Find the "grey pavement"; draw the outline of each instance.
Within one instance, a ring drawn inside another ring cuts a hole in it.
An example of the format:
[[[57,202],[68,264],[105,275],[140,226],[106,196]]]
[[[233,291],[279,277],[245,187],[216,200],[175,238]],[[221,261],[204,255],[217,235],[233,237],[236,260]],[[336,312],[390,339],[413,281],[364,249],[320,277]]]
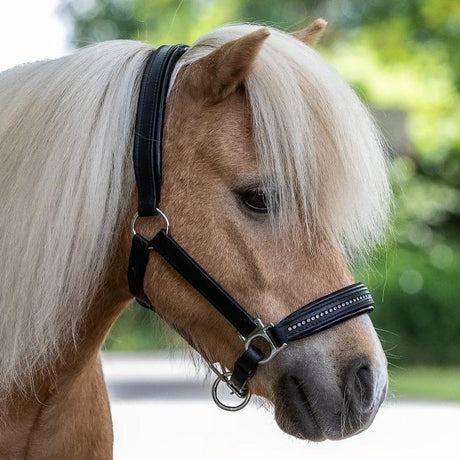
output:
[[[281,432],[274,421],[272,413],[254,403],[237,413],[228,413],[217,408],[211,399],[209,382],[203,383],[205,373],[195,369],[187,354],[149,353],[122,354],[104,353],[103,364],[111,401],[115,440],[114,445],[114,456],[116,460],[179,459],[195,459],[242,460],[251,459],[278,460],[289,457],[297,459],[384,460],[415,459],[460,460],[460,404],[399,401],[391,398],[380,411],[371,427],[364,433],[343,441],[328,441],[316,444],[295,439]]]

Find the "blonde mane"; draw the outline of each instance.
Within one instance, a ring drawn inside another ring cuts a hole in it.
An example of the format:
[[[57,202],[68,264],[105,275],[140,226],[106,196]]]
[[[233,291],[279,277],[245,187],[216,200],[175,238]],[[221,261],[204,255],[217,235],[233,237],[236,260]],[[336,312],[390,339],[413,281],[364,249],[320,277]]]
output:
[[[120,231],[120,223],[134,191],[134,178],[129,163],[140,74],[151,47],[144,44],[127,41],[113,41],[94,46],[63,58],[20,66],[0,74],[0,106],[2,111],[0,130],[0,160],[2,164],[0,181],[1,211],[0,245],[4,266],[0,290],[0,334],[2,346],[0,357],[0,396],[8,394],[14,385],[23,387],[35,369],[47,368],[51,360],[59,356],[59,350],[67,342],[75,340],[86,309],[101,282],[112,252],[111,247]]]
[[[134,176],[131,166],[132,136],[141,72],[152,47],[132,41],[112,41],[93,46],[59,59],[20,66],[0,74],[0,162],[0,194],[1,198],[0,249],[5,266],[0,287],[0,333],[2,348],[0,359],[0,397],[7,396],[15,387],[23,387],[36,369],[49,369],[64,343],[74,342],[88,306],[103,278],[111,253],[111,245],[116,240],[134,190]],[[267,187],[278,189],[282,215],[286,222],[294,216],[293,209],[301,209],[302,223],[311,233],[318,225],[343,247],[353,249],[365,247],[380,235],[386,222],[389,196],[384,159],[376,130],[366,110],[343,80],[312,50],[293,38],[272,29],[253,70],[245,84],[252,112],[255,141],[261,165],[268,175]],[[218,28],[200,39],[182,58],[182,65],[187,65],[228,41],[255,30],[258,26],[241,25]]]
[[[365,252],[380,238],[387,224],[390,195],[385,159],[379,134],[366,108],[337,72],[326,63],[315,50],[289,35],[270,28],[270,35],[264,43],[253,70],[244,83],[252,114],[254,138],[261,168],[267,173],[266,189],[278,191],[272,206],[278,210],[277,218],[284,228],[297,229],[300,233],[310,235],[319,228],[349,255]],[[253,25],[230,25],[212,31],[198,40],[182,59],[182,65],[195,61],[227,42],[254,31],[261,27]]]

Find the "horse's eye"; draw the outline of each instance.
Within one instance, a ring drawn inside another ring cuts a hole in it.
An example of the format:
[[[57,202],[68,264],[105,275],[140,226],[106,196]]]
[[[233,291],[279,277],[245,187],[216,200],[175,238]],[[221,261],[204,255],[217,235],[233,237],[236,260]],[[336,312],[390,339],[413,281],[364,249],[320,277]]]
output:
[[[242,192],[242,199],[245,206],[250,210],[254,212],[261,213],[266,213],[268,212],[266,195],[262,190],[258,189],[250,189]]]

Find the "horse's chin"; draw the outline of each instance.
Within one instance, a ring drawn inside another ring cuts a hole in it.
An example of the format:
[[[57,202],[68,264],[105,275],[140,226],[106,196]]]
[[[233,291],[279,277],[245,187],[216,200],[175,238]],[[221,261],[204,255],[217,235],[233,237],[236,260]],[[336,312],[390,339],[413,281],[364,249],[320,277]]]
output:
[[[310,398],[296,379],[290,376],[280,379],[275,392],[275,418],[278,425],[284,432],[300,439],[318,442],[328,440],[338,440],[347,438],[366,430],[372,424],[376,411],[370,416],[359,420],[342,413],[343,403],[340,395],[330,395],[322,405],[320,397]]]
[[[276,406],[275,413],[276,421],[279,427],[286,433],[299,439],[320,442],[326,440],[328,437],[309,410],[305,410],[299,417],[299,412],[297,409],[291,410],[284,408],[284,407],[280,409]]]
[[[318,442],[326,440],[327,436],[319,421],[317,416],[313,411],[307,397],[296,381],[290,378],[281,379],[276,392],[275,405],[275,418],[278,425],[284,432],[300,439]]]

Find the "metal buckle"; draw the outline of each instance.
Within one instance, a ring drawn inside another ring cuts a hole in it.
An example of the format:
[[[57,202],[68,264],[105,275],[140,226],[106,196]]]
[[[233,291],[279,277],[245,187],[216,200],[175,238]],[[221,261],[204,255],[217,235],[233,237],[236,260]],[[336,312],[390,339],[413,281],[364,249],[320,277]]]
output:
[[[255,321],[259,326],[250,334],[246,337],[240,336],[244,343],[245,349],[248,350],[252,342],[257,338],[261,338],[265,340],[269,345],[270,351],[269,355],[260,361],[259,364],[263,364],[268,362],[276,356],[287,344],[285,343],[278,347],[276,345],[273,341],[268,332],[269,328],[273,327],[275,325],[272,323],[264,324],[261,319],[257,318]]]
[[[232,385],[231,380],[232,373],[227,369],[218,363],[213,364],[207,361],[206,362],[208,366],[217,377],[213,383],[212,388],[212,397],[217,406],[223,410],[235,412],[244,408],[249,402],[251,398],[251,394],[247,388],[244,393],[240,393],[237,388]],[[226,404],[219,399],[218,392],[218,388],[220,383],[224,383],[230,391],[230,395],[235,395],[242,400],[240,404],[235,406],[231,406]]]
[[[155,208],[158,213],[163,219],[165,223],[165,230],[166,234],[169,234],[170,227],[170,223],[168,218],[165,213],[162,212],[160,208]],[[131,223],[131,231],[134,237],[137,233],[135,226],[136,222],[139,217],[139,216],[138,212],[136,212],[133,217]]]

